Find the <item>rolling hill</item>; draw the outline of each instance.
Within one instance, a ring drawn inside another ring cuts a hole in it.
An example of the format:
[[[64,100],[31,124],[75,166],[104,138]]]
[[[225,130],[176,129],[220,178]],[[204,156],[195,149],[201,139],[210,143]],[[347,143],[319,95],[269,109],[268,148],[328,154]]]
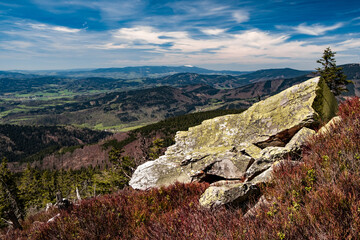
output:
[[[217,109],[227,109],[246,108],[255,102],[277,93],[293,85],[301,82],[314,75],[308,74],[291,78],[283,78],[283,76],[298,75],[301,71],[290,69],[268,69],[240,76],[222,75],[212,75],[192,73],[180,73],[158,78],[147,78],[140,81],[106,78],[95,78],[74,79],[51,77],[46,77],[23,80],[16,79],[10,82],[5,79],[0,80],[1,90],[13,93],[12,97],[21,92],[32,100],[26,100],[19,98],[9,99],[8,95],[0,101],[0,123],[34,125],[72,125],[101,130],[108,129],[125,130],[159,121],[166,118],[193,112]],[[347,64],[342,66],[347,77],[354,82],[348,86],[349,92],[342,96],[352,96],[360,94],[360,64]],[[49,96],[49,99],[37,100],[38,96]],[[266,78],[274,78],[274,79],[259,81]],[[59,99],[50,99],[54,95]],[[33,91],[38,91],[36,96]],[[76,92],[76,96],[70,95]]]

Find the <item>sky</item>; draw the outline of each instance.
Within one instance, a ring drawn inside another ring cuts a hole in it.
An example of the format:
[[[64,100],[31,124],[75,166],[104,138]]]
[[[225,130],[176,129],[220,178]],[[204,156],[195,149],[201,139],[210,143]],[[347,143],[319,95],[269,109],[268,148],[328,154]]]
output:
[[[174,1],[155,0],[0,0],[0,70],[32,70],[98,68],[136,66],[173,66],[190,65],[218,70],[227,70],[250,71],[259,69],[288,67],[306,70],[312,70],[319,66],[315,61],[320,58],[325,48],[329,47],[336,52],[337,64],[360,63],[360,0],[353,0],[243,0],[189,0]]]

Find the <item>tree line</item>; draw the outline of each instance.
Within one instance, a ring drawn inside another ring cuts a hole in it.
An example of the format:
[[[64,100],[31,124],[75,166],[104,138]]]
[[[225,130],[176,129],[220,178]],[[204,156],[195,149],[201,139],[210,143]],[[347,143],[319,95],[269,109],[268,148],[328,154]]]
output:
[[[56,204],[56,193],[61,192],[62,196],[71,200],[76,199],[76,194],[77,188],[81,198],[89,198],[114,192],[125,187],[129,181],[130,173],[125,166],[119,164],[112,166],[106,166],[103,170],[98,167],[89,167],[78,170],[42,170],[28,166],[23,172],[17,173],[13,173],[8,169],[6,157],[1,161],[0,170],[0,228],[7,226],[10,221],[15,228],[21,228],[19,221],[28,215],[33,214],[42,209],[49,203]],[[127,163],[132,164],[129,158]]]

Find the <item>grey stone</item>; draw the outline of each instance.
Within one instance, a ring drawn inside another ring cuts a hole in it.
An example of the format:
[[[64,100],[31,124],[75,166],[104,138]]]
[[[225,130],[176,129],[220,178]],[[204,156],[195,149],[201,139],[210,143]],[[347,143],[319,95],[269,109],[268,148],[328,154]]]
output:
[[[295,134],[304,127],[312,128],[332,118],[335,114],[337,107],[337,101],[324,82],[317,77],[292,87],[276,95],[255,104],[246,111],[240,114],[227,115],[204,121],[201,125],[190,128],[186,131],[181,131],[176,134],[174,145],[168,148],[164,156],[139,166],[134,173],[129,184],[136,189],[144,189],[172,184],[176,182],[207,181],[240,179],[246,176],[252,178],[269,168],[273,162],[283,157],[292,150],[286,147]]]

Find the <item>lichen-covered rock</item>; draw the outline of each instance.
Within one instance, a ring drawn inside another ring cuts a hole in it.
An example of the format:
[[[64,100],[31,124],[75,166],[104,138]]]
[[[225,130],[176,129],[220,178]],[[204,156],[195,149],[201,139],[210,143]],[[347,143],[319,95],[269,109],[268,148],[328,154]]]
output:
[[[171,184],[177,181],[186,183],[196,180],[212,182],[224,179],[242,179],[245,173],[253,164],[255,160],[259,160],[264,154],[263,149],[280,151],[279,156],[288,150],[284,147],[298,131],[304,127],[312,128],[318,126],[320,122],[326,122],[334,116],[337,109],[336,100],[324,82],[317,77],[295,86],[255,104],[246,111],[240,114],[227,115],[204,121],[201,125],[190,128],[186,131],[177,132],[175,139],[176,143],[167,150],[165,155],[154,161],[148,162],[138,167],[133,175],[130,184],[133,188],[140,189]],[[270,153],[269,168],[273,161]],[[267,147],[280,147],[276,149]]]
[[[328,135],[330,133],[331,129],[333,129],[337,124],[341,122],[341,117],[339,116],[335,116],[337,117],[334,117],[328,122],[323,126],[322,126],[316,134],[319,135],[319,134],[324,135]]]
[[[263,149],[255,160],[253,164],[248,168],[244,176],[249,180],[253,179],[253,178],[262,173],[268,169],[272,166],[274,162],[284,159],[288,158],[295,159],[299,157],[300,152],[301,148],[308,138],[316,133],[314,130],[304,127],[298,131],[291,139],[286,145],[285,147],[267,147]]]
[[[290,151],[292,152],[299,151],[300,149],[303,145],[309,138],[310,137],[316,134],[316,133],[314,130],[304,127],[302,129],[298,131],[286,145],[285,148],[292,150]]]
[[[265,170],[254,178],[250,180],[244,182],[228,181],[220,181],[211,185],[202,195],[199,201],[200,205],[208,208],[216,206],[226,205],[230,205],[237,208],[243,208],[248,205],[249,200],[256,198],[260,193],[259,189],[259,185],[268,183],[272,181],[274,177],[274,171],[280,167],[284,165],[288,165],[295,166],[301,163],[298,161],[288,161],[282,160],[269,164],[269,168]]]
[[[260,174],[254,177],[253,179],[247,181],[255,185],[268,183],[272,181],[274,177],[274,171],[278,170],[281,166],[285,165],[289,166],[296,166],[302,163],[298,161],[296,161],[281,160],[279,161],[273,162],[271,166]]]
[[[239,207],[246,207],[241,205],[245,202],[250,198],[254,198],[260,194],[259,188],[251,183],[238,183],[236,184],[225,184],[221,186],[211,186],[204,192],[199,201],[201,206],[211,208],[209,207],[214,207],[224,205],[229,205]]]

